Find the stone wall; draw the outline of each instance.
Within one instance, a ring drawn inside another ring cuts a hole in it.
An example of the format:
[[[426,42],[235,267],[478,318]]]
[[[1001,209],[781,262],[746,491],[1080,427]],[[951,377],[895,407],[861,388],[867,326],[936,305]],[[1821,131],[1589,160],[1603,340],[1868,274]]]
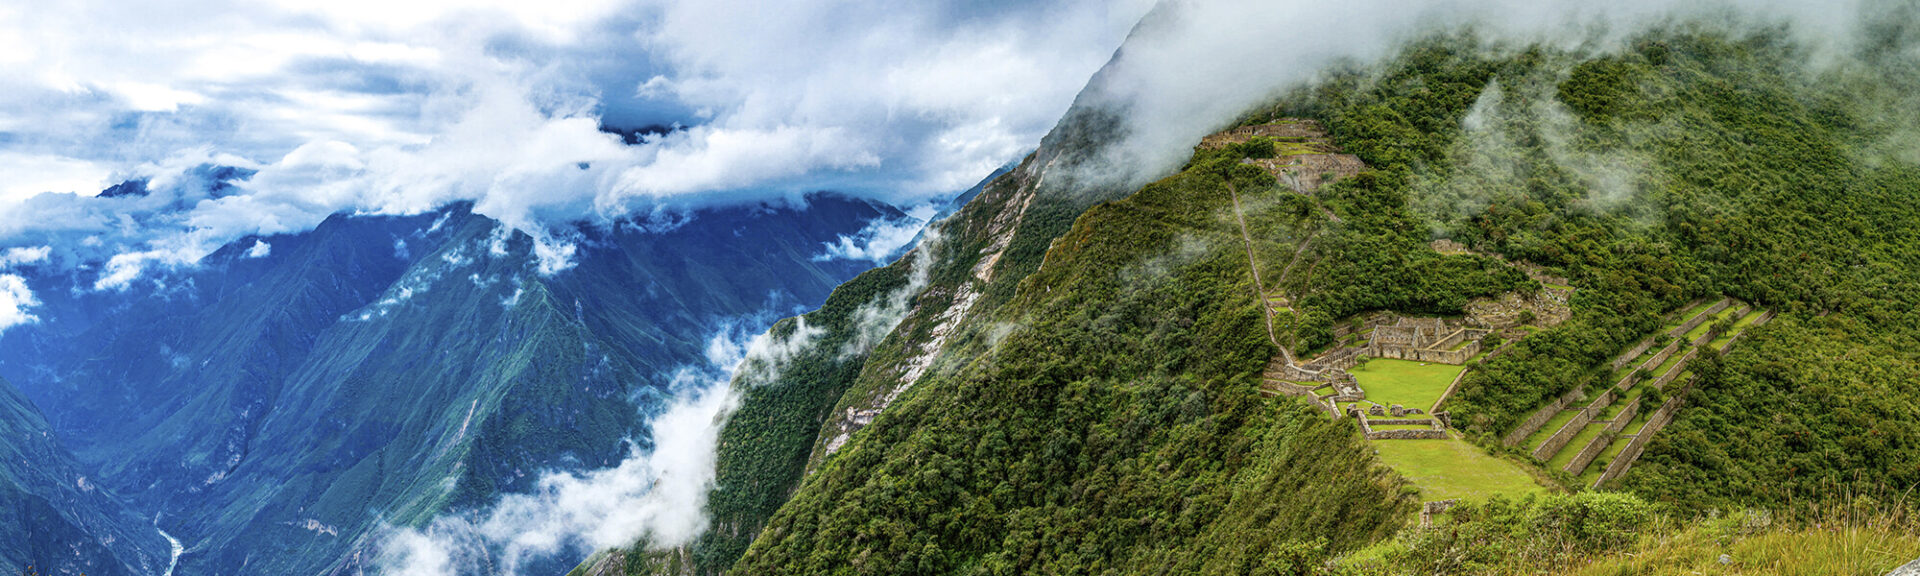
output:
[[[1338,180],[1356,175],[1367,169],[1366,164],[1355,155],[1334,153],[1328,148],[1317,148],[1314,154],[1292,154],[1269,159],[1253,159],[1249,163],[1264,169],[1274,176],[1278,181],[1285,183],[1298,192],[1306,194],[1316,193],[1319,189]]]
[[[1430,429],[1420,430],[1403,430],[1390,430],[1367,432],[1366,437],[1370,440],[1437,440],[1450,438],[1445,430]]]
[[[1683,356],[1664,374],[1654,380],[1649,384],[1655,388],[1662,388],[1680,375],[1684,371],[1691,360],[1698,354],[1698,348],[1692,348]]]
[[[1464,364],[1480,351],[1481,345],[1477,340],[1457,350],[1406,347],[1389,345],[1370,348],[1369,353],[1374,357],[1456,365]]]
[[[1610,388],[1582,409],[1551,436],[1539,447],[1534,450],[1532,454],[1535,459],[1543,461],[1549,460],[1556,454],[1609,405],[1615,400],[1616,392]]]
[[[1313,387],[1304,386],[1290,382],[1275,380],[1266,380],[1263,384],[1264,389],[1276,392],[1288,396],[1312,396],[1317,388]]]
[[[1731,300],[1723,297],[1711,307],[1689,319],[1668,333],[1672,338],[1682,338],[1687,333],[1702,323],[1712,319],[1714,315],[1731,305]]]
[[[1604,430],[1587,444],[1568,464],[1563,470],[1571,474],[1578,475],[1612,443],[1637,414],[1640,404],[1637,397],[1616,415]]]
[[[1676,340],[1671,342],[1658,353],[1642,364],[1634,367],[1633,371],[1626,375],[1614,386],[1618,389],[1626,390],[1638,381],[1638,374],[1641,369],[1650,370],[1657,368],[1669,358],[1679,347],[1681,343]],[[1670,370],[1669,374],[1677,373]]]
[[[1499,330],[1522,325],[1521,317],[1524,313],[1533,315],[1532,325],[1553,326],[1566,321],[1572,314],[1568,302],[1571,291],[1544,289],[1531,294],[1510,292],[1497,297],[1484,297],[1471,300],[1463,308],[1467,325],[1490,330]]]
[[[1420,527],[1425,528],[1431,528],[1433,517],[1446,512],[1457,502],[1457,499],[1450,499],[1423,503],[1420,515]]]
[[[1470,367],[1457,374],[1448,387],[1429,409],[1429,413],[1439,413],[1441,405],[1454,393],[1455,393],[1468,373],[1473,371],[1474,369]]]
[[[1655,338],[1647,338],[1614,360],[1610,364],[1610,369],[1617,370],[1636,359],[1655,344]]]
[[[1609,464],[1607,468],[1593,485],[1594,489],[1625,474],[1655,434],[1671,421],[1673,415],[1682,404],[1685,395],[1683,388],[1682,393],[1672,395],[1650,418],[1640,431],[1631,439],[1629,443]]]
[[[1239,127],[1204,137],[1199,147],[1203,149],[1220,149],[1232,144],[1246,142],[1257,136],[1265,136],[1282,142],[1301,142],[1324,143],[1329,142],[1325,131],[1317,121],[1309,119],[1283,119],[1267,124]]]
[[[1435,423],[1431,418],[1420,418],[1416,419],[1408,418],[1377,418],[1369,417],[1367,420],[1369,426],[1378,425],[1431,425]]]
[[[1544,406],[1538,410],[1518,427],[1503,438],[1503,445],[1511,447],[1516,446],[1528,436],[1537,431],[1568,405],[1586,398],[1583,390],[1577,388],[1563,394],[1554,401]]]

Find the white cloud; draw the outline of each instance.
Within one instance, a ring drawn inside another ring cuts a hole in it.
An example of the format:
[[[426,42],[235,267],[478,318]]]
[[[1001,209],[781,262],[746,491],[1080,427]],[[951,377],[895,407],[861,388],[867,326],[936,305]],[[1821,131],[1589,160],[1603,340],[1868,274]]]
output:
[[[51,247],[47,246],[21,247],[10,248],[4,251],[0,251],[0,271],[17,266],[45,262],[51,254]]]
[[[852,235],[840,235],[834,243],[824,243],[825,251],[811,258],[816,261],[847,260],[867,260],[883,265],[887,259],[897,254],[917,237],[937,211],[933,205],[926,204],[914,208],[903,218],[877,218],[871,221],[860,231]]]
[[[271,245],[266,241],[256,239],[255,244],[245,251],[245,257],[250,258],[262,258],[271,254]]]
[[[39,319],[28,311],[37,306],[39,302],[27,286],[23,278],[16,275],[6,274],[0,276],[0,335],[13,326],[36,323]]]
[[[558,273],[573,265],[568,224],[834,189],[907,205],[961,189],[1036,143],[1145,8],[1143,1],[1041,0],[983,8],[958,1],[902,4],[868,0],[815,0],[781,3],[694,0],[410,2],[284,0],[257,4],[215,0],[138,4],[79,0],[0,8],[0,47],[22,48],[0,59],[0,153],[1,242],[28,230],[80,237],[98,233],[99,248],[62,261],[111,269],[97,284],[121,287],[156,266],[182,266],[239,237],[306,230],[334,212],[417,213],[459,200],[536,238],[539,272]],[[171,204],[83,201],[109,183],[140,176],[161,179],[215,157],[260,170],[218,199],[169,190],[187,201]],[[686,128],[631,146],[597,130],[601,123],[679,123]],[[75,196],[31,203],[29,197],[48,190]]]
[[[569,552],[579,556],[609,547],[630,545],[643,538],[655,547],[666,548],[688,543],[708,526],[703,511],[706,495],[713,485],[719,432],[741,396],[731,387],[735,375],[747,371],[759,378],[769,378],[822,333],[801,323],[788,337],[777,339],[763,334],[746,339],[734,326],[724,327],[708,341],[706,366],[689,366],[676,371],[670,386],[678,394],[665,411],[650,422],[651,451],[635,450],[616,467],[582,473],[550,473],[543,475],[532,493],[508,495],[482,515],[440,517],[424,529],[400,529],[388,534],[379,560],[382,573],[404,576],[451,576],[457,574],[494,573],[517,576],[528,560]]]
[[[1861,1],[1729,0],[1686,2],[1675,0],[1625,0],[1597,3],[1580,0],[1353,0],[1338,2],[1211,2],[1172,0],[1132,37],[1113,65],[1090,86],[1086,98],[1113,106],[1124,120],[1125,139],[1105,151],[1105,162],[1086,167],[1089,176],[1138,186],[1181,165],[1202,136],[1224,127],[1242,114],[1339,62],[1373,62],[1402,42],[1426,31],[1470,25],[1487,37],[1500,40],[1527,41],[1547,40],[1571,47],[1617,41],[1620,34],[1642,30],[1646,24],[1672,21],[1677,17],[1726,18],[1728,9],[1745,16],[1784,21],[1819,48],[1833,44],[1859,19]]]
[[[96,192],[106,187],[108,168],[91,161],[41,153],[22,153],[0,149],[0,173],[6,176],[0,179],[0,210],[12,210],[14,206],[32,196],[53,191],[90,190]],[[0,132],[7,129],[0,126]]]

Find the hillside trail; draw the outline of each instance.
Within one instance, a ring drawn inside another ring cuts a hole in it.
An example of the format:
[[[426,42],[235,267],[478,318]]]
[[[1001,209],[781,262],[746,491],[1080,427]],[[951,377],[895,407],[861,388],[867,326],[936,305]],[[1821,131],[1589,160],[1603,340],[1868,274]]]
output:
[[[1243,239],[1243,243],[1249,262],[1250,268],[1255,284],[1257,301],[1261,304],[1269,338],[1279,351],[1280,356],[1288,366],[1297,366],[1295,359],[1288,348],[1279,342],[1273,319],[1274,312],[1268,300],[1268,294],[1261,277],[1258,260],[1254,251],[1254,246],[1249,229],[1246,223],[1236,186],[1228,181],[1227,186],[1233,205],[1235,218]]]

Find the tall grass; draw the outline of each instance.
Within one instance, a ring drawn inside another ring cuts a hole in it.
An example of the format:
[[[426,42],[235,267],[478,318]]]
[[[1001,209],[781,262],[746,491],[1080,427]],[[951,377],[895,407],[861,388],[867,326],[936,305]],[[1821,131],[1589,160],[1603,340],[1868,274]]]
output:
[[[1683,576],[1704,575],[1881,576],[1920,556],[1920,516],[1910,495],[1882,491],[1878,496],[1849,494],[1776,512],[1762,509],[1705,512],[1688,518],[1669,513],[1651,513],[1644,522],[1618,520],[1661,508],[1629,495],[1582,494],[1521,501],[1505,511],[1469,508],[1439,520],[1434,528],[1411,527],[1392,540],[1330,562],[1325,573],[1345,575],[1450,575]]]

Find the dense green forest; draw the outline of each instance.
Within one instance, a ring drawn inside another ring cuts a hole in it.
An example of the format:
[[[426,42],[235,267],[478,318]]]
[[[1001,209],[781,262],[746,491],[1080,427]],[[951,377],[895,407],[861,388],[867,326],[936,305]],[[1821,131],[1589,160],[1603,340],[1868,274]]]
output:
[[[733,574],[1314,573],[1331,566],[1356,573],[1534,573],[1629,550],[1643,559],[1738,544],[1783,550],[1777,529],[1697,520],[1742,507],[1792,510],[1808,524],[1834,522],[1833,506],[1875,510],[1869,533],[1910,548],[1907,492],[1920,479],[1920,200],[1911,94],[1920,94],[1919,41],[1910,15],[1888,20],[1844,54],[1800,43],[1790,27],[1677,24],[1641,32],[1603,49],[1501,44],[1467,32],[1427,36],[1379,64],[1334,70],[1245,116],[1245,126],[1285,117],[1314,118],[1372,169],[1304,197],[1241,160],[1274,155],[1271,141],[1200,151],[1176,174],[1073,218],[1077,204],[1039,202],[1065,234],[1027,235],[1007,257],[1024,281],[992,284],[990,313],[947,347],[945,369],[931,372],[787,495],[829,395],[885,379],[930,326],[910,320],[863,366],[802,362],[796,373],[832,385],[758,394],[789,396],[778,409],[747,405],[741,416],[771,422],[759,447],[723,447],[723,486],[731,460],[778,448],[776,491],[746,490],[715,502],[772,514]],[[1242,244],[1232,210],[1237,193],[1253,234],[1301,246],[1315,272],[1290,281],[1299,325],[1277,327],[1298,353],[1324,349],[1336,324],[1367,310],[1456,315],[1467,299],[1539,287],[1502,260],[1540,265],[1573,284],[1572,317],[1470,367],[1447,407],[1457,432],[1499,454],[1499,437],[1553,396],[1612,383],[1607,361],[1658,329],[1687,302],[1726,294],[1780,314],[1722,355],[1707,350],[1693,363],[1685,405],[1612,494],[1581,493],[1467,504],[1451,513],[1446,531],[1403,530],[1416,507],[1412,489],[1379,463],[1350,420],[1330,420],[1297,400],[1261,397],[1258,374],[1277,349],[1267,338],[1247,255],[1264,268],[1292,256]],[[722,517],[728,550],[702,566],[722,568],[751,535]],[[934,286],[960,286],[973,261],[941,266]],[[897,269],[855,285],[869,295],[901,280]],[[1461,242],[1476,253],[1443,255],[1428,246],[1436,238]]]

